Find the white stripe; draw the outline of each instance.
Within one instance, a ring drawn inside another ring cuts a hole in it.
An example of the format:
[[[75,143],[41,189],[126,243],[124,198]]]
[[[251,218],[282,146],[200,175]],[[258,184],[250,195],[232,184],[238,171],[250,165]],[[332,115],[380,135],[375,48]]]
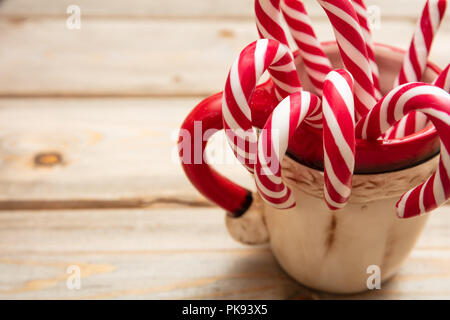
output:
[[[367,139],[367,132],[369,120],[371,117],[371,111],[369,111],[369,112],[366,116],[363,124],[361,137],[363,138],[361,139]]]
[[[279,199],[285,196],[288,190],[287,190],[286,186],[283,185],[283,189],[280,191],[272,191],[266,188],[260,180],[258,174],[256,173],[254,174],[255,178],[255,181],[257,185],[261,192],[270,197],[274,198]]]
[[[390,136],[392,133],[394,129],[394,127],[390,127],[387,131],[384,132],[384,134],[386,138],[390,137]],[[388,138],[391,139],[393,138]],[[395,136],[394,137],[395,139]]]
[[[420,213],[424,213],[426,210],[424,206],[424,191],[429,181],[429,179],[427,179],[427,180],[422,186],[419,195],[419,205]]]
[[[324,147],[324,165],[327,175],[327,177],[331,183],[338,194],[345,198],[349,197],[351,190],[349,187],[342,183],[336,175],[331,164],[329,157]]]
[[[270,147],[268,144],[267,138],[267,134],[261,134],[258,143],[258,147],[257,154],[258,160],[261,166],[262,172],[261,174],[265,175],[272,183],[277,184],[281,184],[282,182],[281,178],[277,176],[276,177],[272,171],[272,168],[269,168],[268,164],[266,161],[266,156],[264,153],[263,143],[265,143],[269,149]],[[276,161],[281,165],[280,161],[279,163],[279,158],[277,158]],[[278,166],[277,168],[273,168],[278,170],[279,168]],[[264,129],[262,130],[266,130],[268,129]],[[270,157],[274,157],[273,155]]]
[[[277,66],[271,65],[270,68],[272,70],[282,72],[289,72],[293,70],[295,70],[295,66],[293,62],[291,61],[283,65],[275,65]]]
[[[450,176],[450,157],[448,151],[443,143],[441,142],[440,148],[441,146],[440,157],[441,161],[444,167],[446,172],[445,173],[447,176],[447,180]]]
[[[340,8],[333,5],[324,1],[319,0],[319,2],[325,10],[327,10],[334,14],[336,16],[348,23],[348,24],[356,30],[361,34],[361,29],[359,24],[358,21],[341,9]]]
[[[280,25],[280,21],[281,15],[280,11],[272,5],[271,1],[267,0],[257,0],[259,3],[262,9],[270,18],[273,22],[275,24]]]
[[[297,128],[304,119],[309,112],[311,107],[311,95],[309,92],[305,91],[301,91],[301,106],[299,119],[296,128]]]
[[[305,63],[305,68],[309,77],[314,79],[322,83],[324,80],[326,76],[326,73],[323,73],[314,69],[312,69],[308,66]]]
[[[316,47],[320,46],[320,42],[317,39],[317,38],[309,34],[302,31],[299,31],[291,28],[290,30],[292,35],[294,38],[296,40],[302,43],[304,43],[308,45]]]
[[[373,108],[373,107],[377,102],[377,100],[366,90],[357,82],[355,80],[354,87],[354,91],[357,96],[362,102],[369,110]]]
[[[277,51],[273,60],[271,64],[275,64],[276,63],[287,54],[292,58],[293,61],[293,57],[289,50],[288,52],[286,45],[281,44],[277,46]]]
[[[420,108],[422,109],[417,109],[417,110],[435,117],[442,121],[448,126],[450,126],[450,115],[445,112],[436,110],[432,108]]]
[[[247,160],[252,161],[252,163],[255,163],[256,159],[255,154],[251,154],[242,149],[238,146],[229,142],[229,144],[234,152],[236,154],[242,158],[246,159]]]
[[[256,16],[256,22],[257,28],[262,35],[262,38],[264,38],[276,40],[264,27],[260,22],[258,18]]]
[[[302,50],[303,49],[299,48],[299,52],[302,57],[308,60],[318,64],[330,66],[331,67],[330,63],[327,57],[320,56],[313,54],[307,52]]]
[[[442,89],[435,86],[422,85],[411,88],[403,93],[396,103],[394,111],[394,117],[397,121],[404,116],[404,105],[412,98],[422,95],[434,95],[445,99],[450,102],[450,98],[449,94]],[[419,110],[425,113],[434,114],[438,117],[443,121],[449,124],[449,115],[430,108],[420,108]]]
[[[273,148],[277,156],[277,158],[281,160],[280,155],[284,155],[287,149],[288,143],[289,134],[290,106],[290,96],[281,101],[277,107],[273,111],[271,122],[271,139]]]
[[[409,52],[407,52],[404,57],[404,60],[402,66],[406,80],[407,84],[409,82],[413,82],[418,81],[411,61],[409,57]],[[397,78],[397,86],[399,82],[399,78]]]
[[[407,121],[408,117],[404,117],[398,122],[397,126],[397,130],[395,134],[395,138],[401,138],[405,136],[405,128]]]
[[[304,23],[304,24],[311,25],[311,21],[308,15],[302,12],[287,5],[284,0],[282,1],[281,2],[281,8],[284,14],[295,20],[297,20]]]
[[[331,199],[331,198],[326,187],[324,189],[324,195],[326,202],[334,207],[338,208],[342,208],[347,204],[345,203],[338,203]]]
[[[352,151],[350,147],[344,137],[339,124],[334,114],[331,110],[331,107],[328,102],[325,96],[323,98],[323,115],[332,133],[335,142],[342,156],[349,171],[353,173],[354,165],[354,156]]]
[[[354,5],[355,10],[357,13],[358,14],[365,18],[367,18],[367,14],[365,9],[358,3],[354,1],[352,1],[353,7]]]
[[[305,124],[306,122],[310,127],[320,129],[324,128],[323,127],[322,123],[313,123],[309,121],[305,120]]]
[[[278,101],[281,101],[283,98],[282,94],[280,93],[278,88],[275,88],[275,94]]]
[[[338,73],[334,71],[332,71],[327,75],[326,79],[332,82],[335,87],[336,88],[348,109],[350,114],[353,121],[354,123],[354,106],[353,93],[346,80],[343,76]],[[350,72],[349,75],[351,76]]]
[[[372,78],[371,72],[370,68],[368,58],[341,34],[338,30],[334,29],[337,41],[338,41],[345,52],[349,57],[369,79],[370,81]]]
[[[299,87],[294,87],[285,83],[280,80],[273,77],[272,79],[276,86],[277,86],[285,91],[286,91],[291,94],[297,92],[301,90],[301,88]]]
[[[433,194],[436,204],[439,205],[445,202],[446,201],[445,192],[443,187],[442,182],[440,178],[440,171],[439,166],[436,172],[433,184]]]
[[[381,132],[385,132],[387,130],[391,127],[387,120],[387,109],[391,100],[396,93],[407,84],[403,84],[401,85],[396,87],[387,94],[383,100],[380,107],[380,113],[379,124]]]
[[[369,61],[369,62],[372,69],[372,72],[376,75],[380,74],[379,73],[378,67],[376,63],[376,61],[372,60]]]
[[[417,30],[414,36],[414,46],[417,58],[417,62],[419,63],[420,71],[420,75],[416,75],[416,79],[413,81],[419,81],[421,77],[427,61],[428,53],[425,42],[424,37],[424,36],[421,29]]]
[[[230,128],[235,130],[237,129],[241,129],[241,127],[236,121],[230,112],[227,103],[226,104],[225,94],[223,94],[222,105],[222,111],[223,117],[225,120],[225,121]]]
[[[250,122],[251,120],[251,112],[245,96],[242,89],[238,71],[239,61],[239,56],[233,64],[230,71],[230,84],[233,95],[238,106],[241,111]]]
[[[428,119],[425,114],[424,114],[420,112],[416,112],[415,115],[415,132],[419,132],[418,131],[423,129],[426,127]]]
[[[295,200],[293,196],[292,191],[288,199],[283,203],[280,204],[272,203],[267,200],[263,198],[266,202],[271,204],[271,206],[277,209],[284,209],[288,208],[293,205],[295,204]]]
[[[306,120],[305,118],[305,121],[317,121],[322,120],[323,116],[322,118],[322,113],[318,113],[317,115],[310,117],[309,116]]]
[[[407,201],[411,193],[414,189],[411,189],[402,196],[400,201],[399,201],[397,206],[398,210],[398,214],[400,218],[402,218],[404,217],[406,201]]]
[[[438,5],[439,1],[429,1],[428,4],[429,13],[430,19],[432,30],[433,35],[437,32],[437,28],[438,29],[441,22],[441,20]]]
[[[268,40],[266,39],[261,39],[256,42],[256,45],[254,55],[255,72],[255,76],[257,80],[260,78],[264,71],[265,58],[268,44]]]
[[[442,89],[448,92],[450,91],[450,69],[447,69],[447,68],[433,81],[433,85],[436,85],[437,80],[443,76],[445,71],[445,78],[444,85]]]

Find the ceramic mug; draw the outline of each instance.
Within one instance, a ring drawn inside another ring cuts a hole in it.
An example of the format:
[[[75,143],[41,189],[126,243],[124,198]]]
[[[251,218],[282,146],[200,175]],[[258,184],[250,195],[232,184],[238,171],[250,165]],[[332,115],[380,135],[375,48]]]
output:
[[[204,162],[196,163],[191,155],[187,158],[180,149],[183,169],[194,186],[205,196],[227,211],[226,224],[229,232],[234,239],[247,244],[261,244],[269,241],[275,257],[284,270],[295,279],[306,286],[323,291],[339,293],[353,293],[367,290],[368,268],[372,266],[380,267],[382,282],[395,273],[411,251],[425,224],[427,215],[401,220],[396,217],[395,203],[403,193],[426,180],[438,166],[439,139],[435,130],[431,127],[404,138],[372,142],[357,140],[355,171],[352,184],[352,194],[346,207],[338,211],[330,211],[323,200],[323,151],[320,131],[301,127],[289,144],[287,154],[282,163],[282,177],[293,192],[297,206],[288,210],[278,210],[260,199],[258,194],[250,192],[224,177]],[[182,128],[194,134],[194,123],[201,120],[203,133],[210,129],[222,129],[221,97],[220,93],[206,99],[194,108],[184,121]],[[403,58],[404,51],[388,46],[376,45],[375,52],[380,72],[381,91],[385,93],[390,90]],[[273,85],[270,80],[256,88],[251,101],[252,119],[255,126],[261,128],[277,103],[273,90]],[[342,66],[336,42],[323,43],[324,50],[335,68]],[[313,91],[301,60],[295,53],[298,72],[305,90]],[[423,82],[432,82],[441,70],[429,62],[423,78]],[[201,141],[201,151],[206,147],[207,141]]]

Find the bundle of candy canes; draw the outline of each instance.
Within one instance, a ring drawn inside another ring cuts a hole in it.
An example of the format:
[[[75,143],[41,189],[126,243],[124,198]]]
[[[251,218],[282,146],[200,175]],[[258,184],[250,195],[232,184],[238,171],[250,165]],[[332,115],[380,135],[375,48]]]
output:
[[[449,65],[432,84],[419,83],[425,69],[432,42],[446,10],[447,0],[427,0],[409,48],[406,54],[392,90],[382,97],[379,82],[379,71],[376,63],[366,7],[363,0],[318,0],[331,22],[345,69],[334,70],[313,30],[312,24],[302,2],[298,0],[255,0],[256,25],[261,39],[250,44],[241,52],[231,67],[224,90],[222,107],[224,128],[229,142],[236,157],[254,176],[258,192],[264,200],[279,209],[289,209],[296,205],[290,189],[282,180],[280,164],[287,150],[289,142],[298,127],[304,125],[322,129],[324,156],[324,200],[331,210],[343,208],[350,198],[355,159],[355,139],[391,139],[409,135],[425,128],[431,122],[435,127],[441,140],[439,166],[436,171],[427,181],[402,195],[396,206],[399,217],[412,217],[432,210],[450,198],[450,97],[449,92],[450,86]],[[269,117],[259,137],[253,128],[250,104],[251,98],[259,79],[267,69],[274,84],[275,93],[280,102]],[[293,56],[283,26],[283,17],[297,46],[314,92],[303,91],[296,69]]]

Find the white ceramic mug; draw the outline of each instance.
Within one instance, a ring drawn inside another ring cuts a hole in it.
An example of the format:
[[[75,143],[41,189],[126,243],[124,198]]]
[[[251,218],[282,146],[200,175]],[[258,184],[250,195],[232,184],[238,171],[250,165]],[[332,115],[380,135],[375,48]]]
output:
[[[247,244],[261,244],[269,241],[274,255],[284,270],[295,279],[306,286],[320,290],[339,293],[356,293],[367,289],[368,267],[374,265],[380,268],[382,281],[391,278],[411,251],[425,224],[427,217],[423,216],[403,220],[396,218],[395,203],[403,193],[426,180],[437,167],[438,159],[436,151],[429,148],[427,157],[417,158],[413,147],[402,161],[407,165],[399,168],[399,162],[386,167],[386,160],[382,169],[354,175],[351,197],[346,207],[338,211],[330,211],[323,200],[323,172],[305,165],[288,156],[282,161],[282,177],[294,193],[297,206],[288,210],[277,210],[261,200],[258,194],[253,194],[223,177],[206,164],[182,163],[187,176],[199,191],[227,211],[226,224],[230,234],[234,239]],[[194,132],[193,121],[203,121],[204,129],[211,128],[222,129],[220,93],[202,101],[187,117],[181,128]],[[390,90],[402,62],[403,52],[392,47],[377,45],[375,52],[380,72],[381,91],[385,93]],[[336,69],[343,66],[335,43],[326,43],[323,49]],[[297,69],[305,90],[312,90],[301,60],[297,55],[296,61]],[[440,71],[430,63],[422,80],[431,83]],[[271,90],[260,90],[258,98],[262,106],[271,99],[263,95]],[[380,164],[386,155],[379,152]],[[207,146],[204,140],[202,147]]]

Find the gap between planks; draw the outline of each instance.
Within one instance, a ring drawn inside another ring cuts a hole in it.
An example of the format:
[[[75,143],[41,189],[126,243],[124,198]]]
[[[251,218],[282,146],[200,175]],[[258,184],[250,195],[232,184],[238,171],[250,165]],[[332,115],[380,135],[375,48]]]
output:
[[[103,200],[95,199],[91,200],[83,199],[57,200],[22,200],[0,201],[0,211],[34,210],[52,210],[71,209],[75,210],[92,209],[127,209],[150,208],[205,208],[214,207],[213,204],[205,199],[191,199],[187,198],[181,199],[178,197],[158,197],[160,198],[148,199],[132,198],[128,199],[108,200]]]

